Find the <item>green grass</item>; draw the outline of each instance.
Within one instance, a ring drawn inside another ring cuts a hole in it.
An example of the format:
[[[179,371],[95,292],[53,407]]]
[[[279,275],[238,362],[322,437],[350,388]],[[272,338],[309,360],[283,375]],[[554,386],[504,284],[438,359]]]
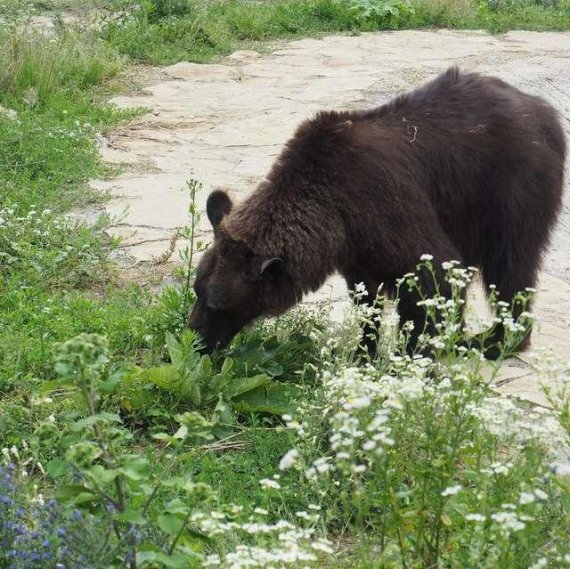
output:
[[[146,0],[137,2],[126,0],[100,0],[95,3],[59,0],[33,1],[5,0],[0,5],[0,13],[10,20],[47,12],[54,14],[69,12],[81,21],[96,25],[90,35],[96,35],[104,41],[97,43],[91,39],[85,44],[85,33],[67,31],[67,40],[50,49],[38,50],[28,42],[14,37],[4,45],[3,52],[10,54],[14,52],[27,61],[11,81],[25,85],[32,82],[40,92],[50,89],[53,81],[76,82],[78,76],[86,83],[96,83],[115,71],[120,62],[116,57],[125,56],[133,63],[170,64],[182,60],[207,62],[228,54],[235,49],[251,47],[258,48],[271,41],[335,33],[357,33],[369,31],[435,27],[466,29],[486,29],[495,33],[512,29],[545,30],[570,30],[570,0],[562,0],[363,0]],[[53,71],[56,65],[58,69],[57,79]],[[31,61],[30,56],[39,58],[37,62]]]
[[[11,110],[12,114],[0,113],[0,216],[2,220],[0,235],[0,346],[0,384],[5,385],[15,378],[32,376],[41,378],[51,366],[52,345],[81,330],[115,330],[116,346],[131,346],[133,328],[145,302],[144,295],[116,289],[113,285],[114,271],[107,254],[115,245],[101,233],[106,220],[91,228],[60,220],[72,207],[96,203],[103,198],[88,187],[88,179],[108,175],[107,168],[101,163],[96,142],[96,135],[133,116],[134,112],[119,111],[111,106],[94,104],[96,89],[122,69],[120,57],[112,54],[101,41],[65,31],[54,38],[4,27],[0,32],[0,43],[5,47],[0,53],[0,105]]]
[[[29,104],[43,103],[55,93],[60,92],[86,89],[100,84],[116,75],[121,68],[121,60],[112,49],[101,41],[64,29],[54,38],[37,33],[25,34],[16,29],[5,34],[0,53],[0,87],[3,93],[3,98],[7,101],[24,95]]]
[[[102,36],[110,45],[136,62],[163,64],[173,63],[182,59],[200,62],[206,62],[244,46],[259,46],[261,42],[334,33],[356,33],[368,31],[432,27],[447,27],[465,29],[486,29],[497,32],[513,29],[546,30],[570,30],[570,2],[563,0],[555,8],[547,2],[523,1],[490,3],[471,0],[413,0],[408,4],[401,2],[388,2],[369,0],[368,5],[380,7],[366,16],[364,10],[354,8],[349,0],[281,0],[266,2],[247,0],[226,0],[219,2],[197,2],[192,0],[172,2],[158,1],[143,3],[144,8],[135,12],[125,8],[121,17],[112,18],[103,29]],[[391,13],[380,8],[385,4],[399,7],[398,11]]]

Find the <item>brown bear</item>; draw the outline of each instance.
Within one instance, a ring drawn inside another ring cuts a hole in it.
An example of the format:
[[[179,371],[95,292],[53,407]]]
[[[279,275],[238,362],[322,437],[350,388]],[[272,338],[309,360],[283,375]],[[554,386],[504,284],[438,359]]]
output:
[[[535,286],[540,262],[561,205],[566,144],[557,112],[543,99],[529,95],[498,79],[452,68],[425,85],[372,110],[321,112],[301,125],[250,198],[234,208],[226,192],[214,191],[207,200],[207,214],[214,229],[214,242],[198,265],[195,283],[196,301],[188,325],[200,333],[209,350],[227,345],[238,331],[257,317],[281,314],[300,301],[305,293],[316,290],[337,270],[351,288],[362,281],[373,299],[381,283],[388,294],[394,294],[398,278],[415,269],[421,254],[432,254],[438,284],[427,278],[421,280],[425,293],[451,294],[443,278],[442,262],[452,260],[480,268],[485,286],[496,285],[501,299],[510,303],[518,292]],[[415,323],[408,351],[413,352],[420,331],[435,332],[415,294],[401,291],[398,308],[401,320]],[[493,346],[503,338],[503,326],[496,325],[484,348],[491,359],[499,354]]]

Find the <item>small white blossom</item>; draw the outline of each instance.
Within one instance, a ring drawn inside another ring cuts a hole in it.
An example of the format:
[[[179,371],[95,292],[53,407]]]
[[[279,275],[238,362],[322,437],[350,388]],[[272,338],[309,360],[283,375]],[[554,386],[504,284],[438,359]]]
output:
[[[290,469],[295,463],[299,455],[299,451],[295,449],[291,449],[283,456],[279,463],[279,469],[282,471]]]
[[[535,489],[534,492],[535,496],[540,500],[544,501],[548,500],[548,496],[543,490],[539,489]]]
[[[522,492],[519,500],[520,504],[524,505],[532,503],[536,500],[535,495],[530,493],[524,492]]]
[[[480,522],[484,522],[486,519],[486,517],[480,514],[476,513],[473,513],[465,515],[465,519],[469,521]]]
[[[260,484],[263,488],[267,489],[271,488],[272,489],[280,489],[281,485],[276,481],[271,479],[262,479],[261,481],[260,479]]]
[[[491,518],[500,525],[501,528],[506,531],[521,531],[526,527],[525,523],[521,521],[515,513],[511,512],[499,512],[492,515]]]
[[[312,543],[311,546],[315,550],[330,554],[334,553],[334,550],[330,542],[322,539]]]
[[[461,485],[454,485],[456,486],[451,486],[445,489],[440,493],[443,497],[455,495],[461,491],[462,487]]]

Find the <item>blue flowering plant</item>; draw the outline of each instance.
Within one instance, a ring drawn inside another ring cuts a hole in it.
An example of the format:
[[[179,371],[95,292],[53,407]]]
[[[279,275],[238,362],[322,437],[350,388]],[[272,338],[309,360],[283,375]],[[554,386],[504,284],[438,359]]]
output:
[[[20,569],[53,567],[57,569],[75,569],[97,566],[97,558],[104,563],[105,559],[103,543],[104,537],[95,518],[85,516],[77,509],[65,510],[52,498],[44,500],[17,466],[12,461],[0,466],[0,569]]]

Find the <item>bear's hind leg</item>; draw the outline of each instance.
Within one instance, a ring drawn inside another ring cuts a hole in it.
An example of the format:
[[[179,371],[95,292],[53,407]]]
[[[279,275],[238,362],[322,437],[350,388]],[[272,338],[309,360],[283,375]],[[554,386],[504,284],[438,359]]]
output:
[[[523,258],[515,259],[511,256],[507,255],[488,261],[482,268],[482,274],[487,294],[491,294],[494,286],[498,295],[498,301],[507,303],[513,317],[514,323],[518,323],[520,317],[523,311],[531,312],[531,299],[521,299],[520,293],[525,293],[526,289],[535,287],[537,279],[537,269],[540,261],[538,252],[534,254],[528,254]],[[498,359],[503,353],[502,345],[508,333],[503,322],[494,324],[492,328],[483,334],[477,335],[472,341],[471,345],[482,350],[486,358],[492,360]],[[525,350],[530,344],[532,325],[527,322],[525,331],[520,336],[520,340],[513,350],[517,352]],[[501,307],[497,306],[498,317]]]

